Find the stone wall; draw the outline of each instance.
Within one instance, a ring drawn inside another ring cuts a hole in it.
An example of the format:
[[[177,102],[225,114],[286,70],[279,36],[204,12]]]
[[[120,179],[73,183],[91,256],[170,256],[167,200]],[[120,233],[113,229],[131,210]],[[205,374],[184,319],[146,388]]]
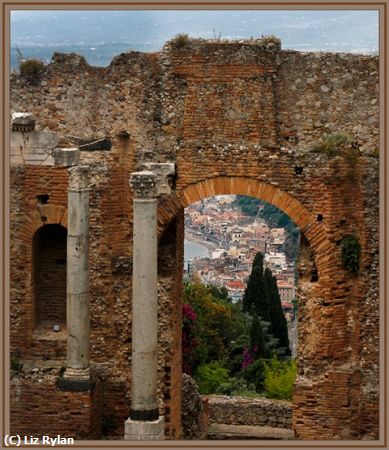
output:
[[[103,398],[111,436],[121,435],[130,408],[131,352],[132,196],[128,176],[144,161],[175,162],[177,171],[173,194],[159,201],[158,220],[160,237],[159,258],[159,383],[160,413],[166,417],[166,437],[181,437],[181,293],[183,249],[183,208],[193,202],[215,194],[244,194],[267,200],[284,210],[299,226],[310,249],[319,279],[313,283],[308,275],[300,285],[299,368],[293,407],[293,426],[299,439],[376,438],[378,431],[378,140],[378,57],[352,55],[282,51],[274,42],[256,41],[229,43],[190,40],[183,48],[168,42],[160,53],[146,54],[131,52],[117,56],[107,68],[92,68],[80,56],[55,54],[38,85],[32,86],[16,75],[11,80],[11,111],[28,111],[35,115],[37,131],[57,132],[57,147],[71,147],[110,138],[111,149],[81,147],[80,163],[91,166],[90,221],[91,361],[102,374]],[[45,358],[64,361],[65,340],[37,336],[33,327],[34,295],[32,245],[34,233],[45,224],[67,224],[67,170],[53,167],[33,156],[45,154],[38,143],[30,152],[28,134],[12,138],[14,162],[11,172],[11,352],[25,362]],[[349,133],[360,148],[355,161],[342,154],[334,157],[311,151],[325,132]],[[356,232],[362,246],[360,275],[354,278],[342,268],[339,245],[343,236]],[[47,205],[39,204],[37,195],[48,194]],[[15,411],[13,425],[20,419]],[[77,426],[68,420],[69,430]]]
[[[182,377],[182,438],[185,440],[199,440],[206,439],[208,426],[208,420],[209,418],[208,413],[207,400],[202,399],[195,381],[188,375],[184,373]]]
[[[217,396],[208,396],[209,424],[213,423],[231,425],[267,426],[275,428],[292,428],[292,403],[287,401],[257,398],[253,398]]]

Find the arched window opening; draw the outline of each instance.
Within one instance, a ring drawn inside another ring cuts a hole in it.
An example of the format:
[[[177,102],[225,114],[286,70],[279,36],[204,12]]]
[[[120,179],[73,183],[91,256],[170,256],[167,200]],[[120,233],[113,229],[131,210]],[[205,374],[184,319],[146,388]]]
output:
[[[67,231],[63,226],[55,224],[49,224],[42,227],[36,232],[33,242],[33,260],[34,294],[35,301],[34,308],[34,319],[35,329],[39,328],[43,330],[62,331],[66,325],[66,253]]]

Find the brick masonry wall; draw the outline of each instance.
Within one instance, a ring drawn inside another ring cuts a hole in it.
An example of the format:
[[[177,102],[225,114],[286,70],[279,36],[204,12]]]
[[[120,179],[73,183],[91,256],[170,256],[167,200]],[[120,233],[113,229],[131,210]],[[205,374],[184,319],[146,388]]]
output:
[[[91,355],[94,368],[102,374],[105,420],[110,436],[122,435],[130,404],[132,229],[132,194],[128,184],[129,176],[143,160],[175,161],[177,169],[174,194],[160,201],[158,219],[160,238],[159,263],[160,321],[159,389],[161,412],[166,418],[166,437],[180,437],[180,391],[181,287],[183,248],[183,208],[194,201],[216,194],[244,194],[261,198],[278,206],[293,218],[306,238],[319,274],[319,282],[300,282],[299,371],[293,407],[293,423],[298,439],[376,438],[378,430],[378,157],[378,57],[279,51],[276,47],[258,42],[229,44],[192,41],[182,49],[168,42],[160,53],[146,54],[131,52],[117,56],[107,68],[92,68],[79,56],[56,55],[38,86],[28,86],[23,79],[14,76],[11,81],[11,111],[30,111],[37,117],[37,129],[58,132],[60,146],[73,146],[76,138],[95,140],[107,136],[113,141],[111,151],[81,151],[81,163],[91,166],[92,180],[90,199]],[[67,170],[51,167],[20,165],[11,170],[11,331],[12,353],[27,360],[49,355],[50,360],[64,360],[65,340],[50,341],[34,336],[33,319],[32,238],[46,216],[48,223],[66,224]],[[347,132],[360,143],[360,154],[355,165],[341,155],[333,159],[310,150],[325,132]],[[342,269],[339,243],[343,236],[355,232],[362,245],[360,276],[353,278]],[[38,206],[36,195],[49,193],[49,204]],[[339,411],[338,404],[349,405]]]
[[[11,332],[11,352],[23,358],[29,357],[31,348],[33,344],[33,337],[36,321],[35,315],[37,304],[36,298],[33,262],[33,242],[35,234],[44,226],[57,224],[66,227],[67,223],[66,211],[67,197],[67,170],[50,167],[30,166],[19,166],[12,169],[10,174],[11,186],[15,186],[11,193],[11,261],[11,319],[12,323]],[[37,195],[49,195],[48,203],[44,205],[39,204]],[[44,355],[47,350],[43,343],[37,351],[40,356]]]
[[[22,436],[30,434],[36,437],[43,435],[70,437],[77,439],[100,439],[102,434],[102,394],[100,382],[97,380],[94,388],[87,392],[65,392],[60,390],[56,384],[58,377],[58,370],[45,370],[33,369],[26,373],[13,374],[11,378],[11,387],[13,395],[11,397],[11,414],[12,432]],[[42,386],[44,386],[44,397],[42,400]],[[68,427],[70,422],[73,428]]]

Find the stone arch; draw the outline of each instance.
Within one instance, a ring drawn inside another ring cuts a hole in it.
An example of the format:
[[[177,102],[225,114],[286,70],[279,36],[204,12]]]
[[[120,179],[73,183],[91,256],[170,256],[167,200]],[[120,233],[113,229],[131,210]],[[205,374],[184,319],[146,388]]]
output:
[[[56,224],[61,225],[66,228],[67,226],[67,207],[60,205],[48,205],[37,205],[37,207],[26,216],[26,220],[23,230],[24,234],[28,234],[31,238],[42,225]]]
[[[323,223],[319,222],[314,214],[305,207],[299,200],[277,187],[270,184],[246,177],[215,177],[189,185],[177,192],[175,197],[163,200],[160,205],[158,214],[159,218],[159,230],[161,235],[167,225],[174,217],[180,209],[208,197],[226,194],[245,195],[260,199],[272,204],[287,214],[296,224],[307,240],[314,254],[315,263],[319,276],[327,276],[339,267],[334,257],[337,250],[335,245],[331,243],[326,233]]]

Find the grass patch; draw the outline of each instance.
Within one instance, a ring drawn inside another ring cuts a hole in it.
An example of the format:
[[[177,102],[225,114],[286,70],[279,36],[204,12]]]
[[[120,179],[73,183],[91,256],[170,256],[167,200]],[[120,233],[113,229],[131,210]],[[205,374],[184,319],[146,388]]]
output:
[[[190,47],[190,39],[188,35],[189,34],[181,33],[179,34],[177,34],[171,41],[173,47],[177,49],[184,49]]]
[[[352,143],[352,139],[347,135],[340,133],[333,133],[329,134],[323,134],[323,135],[319,143],[318,143],[311,149],[315,153],[323,154],[329,157],[334,157],[340,155],[345,146],[350,146]]]

